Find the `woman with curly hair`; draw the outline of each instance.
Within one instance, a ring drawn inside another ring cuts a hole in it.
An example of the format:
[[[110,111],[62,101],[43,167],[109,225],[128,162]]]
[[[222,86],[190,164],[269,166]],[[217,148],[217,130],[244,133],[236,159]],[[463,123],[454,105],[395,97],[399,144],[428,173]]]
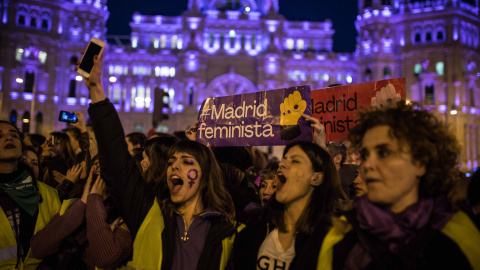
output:
[[[390,107],[383,110],[373,108],[359,114],[360,123],[349,131],[349,140],[360,149],[362,162],[359,173],[367,185],[368,193],[354,200],[352,209],[345,214],[347,221],[338,220],[325,239],[319,259],[318,269],[480,269],[480,234],[466,214],[461,211],[455,211],[452,203],[447,200],[446,193],[451,187],[458,173],[457,160],[459,149],[456,139],[433,114],[416,106],[400,102],[394,107]]]

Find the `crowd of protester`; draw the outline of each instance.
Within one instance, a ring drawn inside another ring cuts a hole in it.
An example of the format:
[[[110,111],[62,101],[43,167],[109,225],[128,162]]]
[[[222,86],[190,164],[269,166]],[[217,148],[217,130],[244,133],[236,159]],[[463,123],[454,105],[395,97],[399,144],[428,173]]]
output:
[[[458,167],[459,146],[453,134],[429,112],[416,105],[400,102],[381,109],[373,108],[361,110],[358,115],[360,122],[349,131],[349,143],[329,143],[325,141],[325,129],[316,118],[302,115],[312,126],[313,142],[297,141],[286,145],[281,161],[252,147],[208,147],[196,141],[196,122],[184,132],[170,134],[149,132],[149,139],[142,133],[125,134],[118,115],[113,105],[106,97],[101,81],[102,56],[96,56],[90,77],[84,80],[92,98],[87,112],[91,123],[87,125],[83,113],[75,112],[79,122],[70,124],[65,130],[51,132],[47,137],[37,134],[22,134],[15,125],[6,121],[0,121],[0,269],[480,269],[480,172],[469,178],[463,176]]]

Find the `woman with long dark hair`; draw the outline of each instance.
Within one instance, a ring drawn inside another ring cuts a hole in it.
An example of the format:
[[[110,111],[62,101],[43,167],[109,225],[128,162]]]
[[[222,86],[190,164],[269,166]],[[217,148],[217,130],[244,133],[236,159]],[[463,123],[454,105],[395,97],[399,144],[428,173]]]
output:
[[[275,194],[265,207],[245,213],[237,219],[246,226],[238,233],[235,240],[230,266],[233,269],[274,269],[274,267],[280,267],[284,269],[314,269],[322,240],[330,226],[330,218],[336,209],[338,200],[343,197],[337,172],[331,156],[324,150],[316,144],[308,142],[295,142],[290,144],[285,148],[283,158],[279,165],[277,173],[277,189]]]
[[[101,59],[96,55],[90,78],[84,80],[93,98],[89,108],[89,113],[98,144],[102,177],[109,189],[134,239],[134,250],[132,260],[126,266],[137,269],[223,269],[229,257],[234,234],[233,220],[234,216],[234,207],[231,198],[223,186],[220,170],[212,152],[207,147],[196,142],[182,141],[175,144],[170,150],[168,164],[164,169],[161,180],[167,183],[169,192],[167,196],[160,190],[153,191],[145,181],[133,158],[129,153],[124,137],[124,132],[118,115],[112,103],[106,98],[101,82]]]
[[[53,172],[56,171],[62,174],[62,175],[66,175],[68,169],[72,168],[76,164],[80,161],[76,159],[74,151],[70,143],[70,140],[67,134],[59,132],[51,132],[48,136],[45,142],[42,146],[42,162],[44,170],[43,175],[43,182],[55,188],[60,184],[55,180]]]

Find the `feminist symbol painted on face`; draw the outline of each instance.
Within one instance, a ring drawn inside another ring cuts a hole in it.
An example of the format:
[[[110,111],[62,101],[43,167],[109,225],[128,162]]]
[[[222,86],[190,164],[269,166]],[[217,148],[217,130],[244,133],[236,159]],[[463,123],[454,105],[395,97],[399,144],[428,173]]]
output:
[[[198,171],[195,169],[190,169],[187,174],[187,177],[190,181],[187,183],[190,185],[190,189],[192,187],[195,182],[196,179],[197,181],[198,175]],[[194,176],[192,176],[192,173],[194,173]]]

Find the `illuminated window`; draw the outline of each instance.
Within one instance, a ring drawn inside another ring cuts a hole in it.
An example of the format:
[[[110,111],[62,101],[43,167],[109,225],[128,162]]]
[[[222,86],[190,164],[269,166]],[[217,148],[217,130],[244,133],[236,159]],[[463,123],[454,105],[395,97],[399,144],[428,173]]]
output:
[[[180,39],[178,39],[177,45],[177,49],[180,50],[183,48],[183,41],[180,37]]]
[[[415,64],[414,69],[414,74],[417,75],[421,73],[422,71],[422,65],[420,64]]]
[[[17,48],[15,57],[17,61],[21,61],[23,57],[24,51],[24,49],[22,48]]]
[[[137,89],[137,96],[135,98],[135,107],[140,109],[145,107],[145,89],[144,87],[140,85]]]
[[[169,72],[169,67],[165,66],[163,66],[162,68],[161,66],[160,72],[160,76],[163,77],[168,77],[170,73]]]
[[[177,42],[178,38],[177,35],[173,35],[175,36],[172,36],[171,40],[171,44],[170,48],[172,49],[176,49],[177,47]]]
[[[160,76],[160,68],[161,67],[157,66],[155,68],[155,76],[158,77]]]
[[[302,39],[298,39],[297,41],[297,45],[296,47],[298,51],[303,51],[304,49],[304,40]]]
[[[437,62],[436,65],[436,71],[439,76],[443,76],[444,74],[444,63],[442,62]]]
[[[294,43],[293,39],[287,39],[286,42],[286,46],[287,50],[293,50]]]
[[[145,105],[146,108],[150,108],[151,102],[151,89],[152,88],[148,87],[146,89]]]
[[[43,64],[45,64],[47,57],[47,53],[43,51],[39,51],[38,56],[39,61]]]
[[[165,48],[166,46],[166,35],[161,35],[160,40],[160,46],[161,48]]]
[[[175,69],[176,68],[172,67],[169,69],[169,73],[170,77],[175,77]]]
[[[114,73],[118,75],[122,75],[123,71],[123,67],[119,65],[116,65],[114,69]]]
[[[136,87],[132,87],[131,92],[130,101],[131,107],[135,107],[136,90]]]

